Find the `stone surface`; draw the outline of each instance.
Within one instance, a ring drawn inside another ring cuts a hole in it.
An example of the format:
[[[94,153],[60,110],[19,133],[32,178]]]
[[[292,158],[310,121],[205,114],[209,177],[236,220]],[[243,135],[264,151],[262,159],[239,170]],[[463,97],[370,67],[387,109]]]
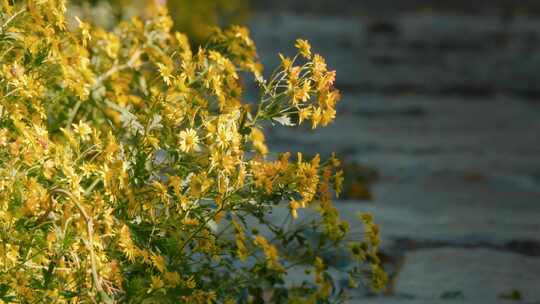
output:
[[[362,238],[362,231],[356,213],[370,211],[381,228],[382,247],[393,284],[390,294],[383,297],[369,297],[364,289],[356,290],[350,303],[510,303],[497,295],[516,289],[523,293],[523,303],[540,303],[540,223],[540,86],[540,24],[538,19],[522,16],[506,21],[498,15],[465,15],[408,11],[388,17],[357,14],[333,15],[316,12],[297,14],[285,9],[281,14],[259,13],[253,19],[251,28],[263,61],[270,71],[278,62],[277,52],[291,54],[295,38],[308,38],[313,44],[313,49],[327,58],[330,67],[337,70],[337,86],[343,93],[336,122],[327,128],[313,131],[308,127],[268,129],[268,141],[273,151],[300,151],[310,154],[319,152],[326,155],[334,151],[343,159],[376,168],[381,176],[373,189],[374,201],[337,201],[336,205],[344,218],[351,222],[352,238]],[[287,209],[279,209],[268,218],[280,223],[287,213]],[[300,280],[304,274],[300,271],[292,274],[290,280]],[[313,216],[310,211],[301,211],[301,219]]]
[[[398,15],[404,12],[426,11],[431,12],[443,11],[455,13],[472,13],[480,15],[495,14],[538,14],[540,11],[540,4],[534,0],[479,0],[472,2],[465,0],[409,0],[405,1],[385,0],[298,0],[281,1],[263,0],[250,0],[251,4],[256,8],[262,11],[294,11],[300,13],[312,12],[329,14],[350,15],[360,14],[379,15],[383,14],[388,15]]]
[[[509,304],[513,301],[501,300],[472,300],[454,299],[450,300],[446,299],[417,299],[405,297],[398,298],[394,297],[386,297],[384,298],[378,298],[356,299],[351,300],[346,302],[348,304],[450,304],[454,303],[467,304]],[[527,303],[525,302],[516,302],[519,303]]]
[[[527,175],[538,184],[540,163],[540,105],[513,98],[502,96],[498,98],[478,98],[440,97],[424,95],[387,96],[379,94],[353,94],[345,92],[338,109],[337,120],[327,128],[311,131],[309,126],[298,128],[279,128],[270,130],[270,139],[276,148],[282,150],[289,148],[326,153],[335,151],[350,159],[374,165],[383,170],[399,170],[401,175],[422,174],[433,170],[486,171],[491,175],[499,173],[515,175]]]
[[[409,254],[404,267],[398,277],[396,285],[396,293],[414,294],[417,298],[438,300],[445,292],[454,291],[461,291],[465,300],[482,301],[495,301],[499,299],[498,295],[506,293],[514,289],[520,292],[524,301],[531,302],[540,302],[540,293],[538,275],[540,271],[540,259],[524,257],[514,254],[482,249],[465,250],[448,248],[420,251]]]
[[[256,16],[250,26],[262,58],[268,68],[278,65],[277,51],[291,54],[295,39],[306,38],[312,43],[315,51],[321,53],[328,61],[330,67],[338,71],[337,82],[341,88],[352,90],[383,91],[392,93],[417,92],[433,94],[486,95],[509,92],[524,95],[540,96],[540,90],[536,85],[540,79],[540,28],[540,21],[533,17],[517,17],[508,25],[499,16],[486,16],[482,17],[450,14],[432,14],[412,13],[397,16],[387,20],[374,20],[364,16],[330,16],[317,14],[305,15],[286,13],[279,14],[261,13]]]

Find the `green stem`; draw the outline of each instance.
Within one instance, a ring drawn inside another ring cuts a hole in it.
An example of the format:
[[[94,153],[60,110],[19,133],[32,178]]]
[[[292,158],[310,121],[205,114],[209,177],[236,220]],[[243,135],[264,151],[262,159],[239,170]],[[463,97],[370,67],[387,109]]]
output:
[[[81,106],[82,102],[81,100],[78,100],[74,107],[72,109],[67,120],[66,124],[66,128],[69,129],[70,129],[76,115]]]

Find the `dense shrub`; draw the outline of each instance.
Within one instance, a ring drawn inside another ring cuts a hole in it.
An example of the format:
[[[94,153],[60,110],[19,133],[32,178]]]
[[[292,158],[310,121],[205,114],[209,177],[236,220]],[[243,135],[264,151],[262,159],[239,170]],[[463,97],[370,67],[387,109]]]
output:
[[[258,303],[262,302],[325,303],[342,295],[328,272],[329,261],[323,253],[345,248],[356,263],[347,269],[351,285],[363,278],[377,289],[386,281],[377,257],[378,229],[368,214],[363,215],[364,239],[347,238],[348,223],[340,220],[330,198],[339,193],[342,177],[336,157],[324,161],[318,156],[311,159],[292,154],[274,155],[268,152],[262,127],[274,122],[292,126],[291,116],[299,123],[309,122],[313,128],[326,125],[334,119],[339,93],[333,86],[335,72],[328,70],[323,57],[312,53],[307,41],[297,40],[298,55],[292,58],[281,57],[282,63],[267,81],[263,78],[253,42],[244,28],[236,27],[224,31],[216,29],[206,46],[193,53],[185,35],[170,30],[172,23],[164,7],[156,7],[154,17],[121,23],[110,33],[79,19],[72,29],[64,19],[66,4],[61,0],[3,2],[0,27],[0,303],[114,303]],[[243,82],[252,77],[261,89],[260,99],[250,104],[243,99]],[[289,271],[301,264],[311,274],[301,283],[290,285],[285,280]],[[284,205],[289,210],[282,224],[268,220],[268,214]],[[320,215],[304,222],[295,221],[301,208],[313,209]]]
[[[196,46],[204,41],[211,33],[212,26],[227,26],[233,24],[241,24],[245,22],[246,18],[249,14],[249,6],[247,0],[140,0],[75,0],[70,3],[72,3],[72,9],[78,14],[92,18],[94,22],[98,22],[101,26],[106,27],[114,25],[116,20],[128,19],[134,15],[146,14],[149,15],[153,13],[154,3],[159,2],[167,5],[170,14],[173,21],[173,29],[178,30],[187,35]]]

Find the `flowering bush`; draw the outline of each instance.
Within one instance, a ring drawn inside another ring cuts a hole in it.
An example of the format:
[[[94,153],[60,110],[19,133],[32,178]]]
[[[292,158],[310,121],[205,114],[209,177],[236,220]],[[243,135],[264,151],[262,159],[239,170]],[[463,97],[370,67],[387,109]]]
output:
[[[113,26],[116,19],[128,19],[133,15],[141,14],[141,12],[147,15],[154,13],[155,3],[158,2],[167,5],[172,19],[174,21],[173,28],[187,34],[190,39],[196,46],[211,34],[211,26],[222,26],[232,24],[240,24],[244,22],[249,14],[249,6],[247,0],[141,0],[73,0],[71,9],[78,14],[82,14],[94,18],[93,21],[98,23],[104,27]]]
[[[216,29],[206,46],[193,53],[185,35],[170,31],[171,21],[165,8],[159,6],[153,18],[120,23],[111,33],[78,19],[75,29],[66,25],[64,0],[3,1],[0,27],[0,303],[180,303],[258,303],[262,302],[323,303],[341,295],[328,272],[329,262],[322,253],[346,247],[357,263],[348,270],[351,284],[364,277],[377,289],[386,281],[376,253],[379,231],[368,214],[362,216],[365,238],[355,241],[347,237],[348,223],[340,220],[331,200],[343,184],[338,161],[334,156],[327,161],[288,154],[272,155],[265,144],[263,126],[275,121],[287,125],[309,121],[313,128],[326,125],[334,119],[339,93],[333,86],[335,73],[328,70],[323,57],[312,53],[307,41],[297,40],[298,55],[293,58],[281,57],[282,65],[265,81],[253,42],[244,28],[236,27],[224,31]],[[320,215],[309,221],[284,226],[269,220],[267,214],[284,204],[288,210],[284,223],[295,223],[300,208],[314,209]],[[242,79],[249,79],[251,74],[262,90],[259,102],[244,102]],[[297,284],[287,284],[287,273],[298,265],[306,265],[312,276]]]

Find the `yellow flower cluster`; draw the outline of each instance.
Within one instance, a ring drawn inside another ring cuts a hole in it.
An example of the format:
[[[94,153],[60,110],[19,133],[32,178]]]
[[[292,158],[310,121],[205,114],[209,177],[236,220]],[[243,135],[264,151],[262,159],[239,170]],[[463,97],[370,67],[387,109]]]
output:
[[[296,116],[299,124],[307,120],[311,121],[313,130],[319,126],[326,126],[334,120],[336,115],[335,107],[341,96],[339,92],[334,86],[336,72],[327,69],[327,65],[323,57],[318,54],[312,54],[310,45],[306,40],[298,39],[295,45],[299,53],[293,58],[286,57],[280,54],[281,68],[272,75],[270,81],[261,84],[264,94],[260,106],[269,109],[267,115],[271,118],[276,120],[285,117]],[[296,64],[303,60],[304,64]]]
[[[339,93],[333,86],[336,72],[328,71],[323,57],[313,54],[307,41],[297,40],[298,55],[291,59],[282,57],[282,68],[267,81],[263,78],[255,47],[246,28],[236,27],[226,30],[215,29],[208,45],[193,51],[186,36],[171,30],[172,22],[165,7],[155,6],[150,17],[121,22],[111,32],[95,26],[91,20],[66,19],[64,0],[2,1],[0,25],[0,302],[102,303],[213,303],[261,297],[261,284],[276,290],[273,302],[287,301],[285,287],[278,284],[295,258],[286,251],[300,244],[310,256],[346,243],[347,222],[340,220],[331,198],[339,193],[343,178],[336,158],[323,162],[318,155],[307,161],[300,153],[293,161],[289,152],[276,157],[265,144],[264,125],[277,121],[290,126],[297,115],[299,123],[309,119],[314,127],[326,125],[334,119]],[[292,231],[269,221],[267,215],[278,206],[288,204],[291,219],[298,217],[298,209],[316,206],[321,218],[308,228],[318,230],[324,243],[312,245],[305,243],[301,231]],[[240,71],[251,73],[264,90],[260,102],[253,109],[243,97],[244,79]],[[315,295],[320,299],[332,296],[328,279],[321,280],[323,268],[317,265],[316,287],[300,289],[309,297]],[[378,228],[366,219],[366,244],[375,249],[378,244]],[[373,250],[363,259],[377,274],[382,272]],[[253,220],[258,222],[270,236],[254,231]],[[381,288],[385,278],[380,274],[373,284]],[[302,66],[295,66],[298,60],[306,61]]]
[[[128,19],[135,15],[139,14],[143,16],[151,16],[156,12],[155,2],[167,5],[174,23],[174,29],[187,33],[196,44],[202,44],[212,32],[212,26],[220,25],[241,24],[245,23],[247,17],[250,13],[249,9],[250,5],[248,0],[199,0],[195,1],[189,0],[113,0],[103,1],[81,0],[72,0],[69,5],[78,13],[83,14],[83,17],[90,18],[96,15],[100,17],[92,21],[100,26],[107,28],[113,26],[117,19]],[[97,5],[96,9],[88,9],[93,5]]]
[[[261,235],[257,235],[254,240],[254,243],[263,250],[265,257],[267,263],[270,270],[271,269],[280,272],[284,271],[283,267],[279,264],[279,258],[277,249],[273,245],[268,242],[265,237]]]

